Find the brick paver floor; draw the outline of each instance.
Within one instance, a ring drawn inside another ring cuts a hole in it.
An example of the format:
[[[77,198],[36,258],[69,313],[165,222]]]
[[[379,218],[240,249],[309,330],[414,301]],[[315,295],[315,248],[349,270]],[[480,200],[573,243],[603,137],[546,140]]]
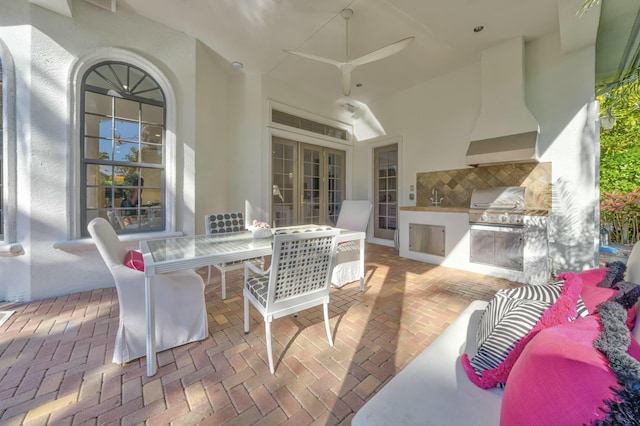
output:
[[[0,304],[0,309],[17,311],[0,328],[0,423],[10,425],[144,424],[153,425],[233,424],[348,425],[355,412],[378,390],[418,354],[474,299],[488,300],[497,289],[515,285],[508,281],[400,258],[393,248],[367,244],[366,255],[366,291],[360,292],[357,282],[331,291],[330,320],[335,346],[328,346],[320,307],[275,320],[272,327],[275,375],[269,374],[263,321],[252,307],[250,334],[243,334],[242,270],[227,273],[227,300],[221,300],[219,277],[216,273],[206,290],[209,330],[208,339],[158,353],[159,369],[155,377],[147,377],[145,357],[121,366],[111,362],[118,319],[118,306],[115,288],[102,289],[20,304]],[[206,279],[206,268],[199,271]]]

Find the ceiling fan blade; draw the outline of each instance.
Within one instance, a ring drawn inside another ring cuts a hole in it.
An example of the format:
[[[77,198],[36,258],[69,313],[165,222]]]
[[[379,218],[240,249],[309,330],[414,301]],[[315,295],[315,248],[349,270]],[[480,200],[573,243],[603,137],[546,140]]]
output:
[[[415,37],[409,37],[404,39],[397,41],[363,56],[352,60],[349,62],[355,67],[385,58],[395,54],[401,51],[414,41]]]
[[[351,88],[351,72],[356,67],[349,63],[345,63],[340,68],[342,72],[342,80],[343,92],[344,96],[349,96]]]
[[[301,57],[309,59],[316,61],[325,63],[333,65],[339,68],[343,65],[343,63],[332,59],[314,55],[309,54],[290,50],[284,50],[284,52]]]

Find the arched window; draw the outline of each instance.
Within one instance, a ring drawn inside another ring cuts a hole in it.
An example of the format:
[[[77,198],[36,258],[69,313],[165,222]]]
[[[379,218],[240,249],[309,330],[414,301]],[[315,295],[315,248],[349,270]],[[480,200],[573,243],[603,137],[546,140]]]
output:
[[[164,230],[165,224],[165,96],[157,82],[147,73],[138,67],[125,63],[112,61],[99,63],[90,68],[83,77],[81,89],[81,160],[82,166],[81,181],[82,189],[81,228],[86,236],[87,223],[95,217],[103,217],[109,220],[118,234]]]

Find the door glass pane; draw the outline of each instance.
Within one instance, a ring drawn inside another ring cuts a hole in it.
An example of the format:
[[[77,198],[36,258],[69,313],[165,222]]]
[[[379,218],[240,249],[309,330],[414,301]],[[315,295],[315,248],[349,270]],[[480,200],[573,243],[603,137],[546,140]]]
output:
[[[327,156],[328,160],[328,189],[328,218],[329,224],[334,225],[336,224],[342,202],[344,198],[345,174],[345,153],[342,151],[329,151]]]
[[[295,200],[294,187],[295,164],[294,151],[291,141],[279,140],[274,140],[272,144],[273,148],[272,155],[272,206],[273,210],[272,219],[272,225],[276,227],[281,226],[289,226],[294,224],[294,204]]]
[[[378,148],[374,151],[374,165],[376,178],[374,183],[375,187],[376,200],[375,217],[374,223],[375,223],[374,235],[378,238],[389,239],[393,239],[397,224],[397,161],[398,157],[397,152],[397,144]]]
[[[272,137],[272,218],[273,226],[285,226],[303,224],[335,224],[344,195],[345,187],[345,176],[346,152],[285,139]]]
[[[303,168],[304,172],[303,179],[303,207],[302,211],[303,215],[302,220],[302,224],[320,224],[320,208],[321,178],[320,174],[321,166],[321,153],[320,148],[303,147]]]

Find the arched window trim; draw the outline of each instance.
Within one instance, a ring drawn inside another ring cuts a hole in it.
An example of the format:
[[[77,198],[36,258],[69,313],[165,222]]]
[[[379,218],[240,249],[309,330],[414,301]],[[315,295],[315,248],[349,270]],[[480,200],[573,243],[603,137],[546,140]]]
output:
[[[16,111],[16,96],[15,69],[12,55],[4,42],[0,39],[0,58],[2,58],[2,95],[3,115],[0,119],[3,119],[2,145],[3,177],[2,194],[4,219],[3,226],[3,239],[0,243],[0,256],[14,256],[24,254],[22,246],[17,243],[17,173],[16,164],[17,160]]]
[[[124,49],[114,48],[105,48],[91,52],[78,60],[72,70],[71,75],[71,114],[72,120],[70,132],[71,138],[69,145],[69,156],[71,163],[68,168],[71,172],[69,179],[73,191],[69,198],[68,212],[69,222],[69,240],[82,238],[81,219],[81,156],[80,149],[81,137],[80,132],[83,113],[81,109],[82,81],[85,74],[94,66],[100,63],[113,61],[127,63],[140,68],[153,77],[165,94],[165,155],[165,232],[175,232],[176,202],[175,196],[176,190],[176,101],[175,94],[169,81],[156,65],[144,58]],[[132,234],[131,238],[140,239],[146,238],[146,234]]]

